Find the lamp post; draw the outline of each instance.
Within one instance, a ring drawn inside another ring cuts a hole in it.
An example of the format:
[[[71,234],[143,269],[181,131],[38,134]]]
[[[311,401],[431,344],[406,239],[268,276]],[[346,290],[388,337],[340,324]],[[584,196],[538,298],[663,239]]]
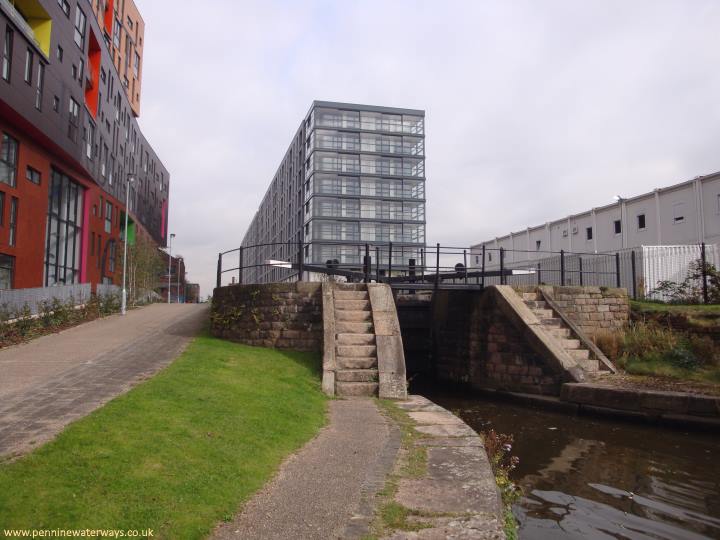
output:
[[[129,200],[129,193],[130,185],[134,180],[134,175],[128,173],[126,184],[126,198],[124,226],[124,243],[123,266],[123,281],[121,305],[121,315],[126,315],[127,295],[126,285],[127,261],[128,230]]]
[[[180,303],[180,266],[183,262],[183,258],[182,257],[178,257],[177,270],[177,303]]]
[[[168,263],[168,304],[172,303],[171,302],[171,262],[172,258],[171,254],[172,250],[172,239],[176,236],[174,233],[169,235],[169,240]]]

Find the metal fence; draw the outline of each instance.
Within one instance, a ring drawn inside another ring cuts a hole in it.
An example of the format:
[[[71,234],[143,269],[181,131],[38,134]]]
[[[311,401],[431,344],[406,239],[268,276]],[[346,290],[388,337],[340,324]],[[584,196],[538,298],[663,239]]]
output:
[[[43,302],[50,301],[56,299],[65,303],[71,300],[77,305],[83,304],[89,300],[91,296],[91,286],[88,282],[84,284],[75,284],[54,286],[50,287],[4,290],[0,290],[0,307],[11,312],[22,310],[27,305],[33,315],[38,314],[39,310],[39,305]]]
[[[106,296],[113,295],[120,296],[122,291],[122,287],[112,284],[98,284],[96,287],[96,294],[99,296]]]
[[[436,245],[432,247],[409,247],[390,242],[382,245],[344,243],[343,247],[353,247],[354,256],[319,263],[306,261],[311,244],[270,243],[243,247],[218,254],[217,287],[221,286],[224,275],[231,274],[232,283],[254,283],[260,268],[278,270],[271,274],[263,269],[264,282],[311,279],[324,275],[340,276],[348,281],[385,282],[397,288],[421,288],[454,287],[480,288],[493,284],[525,285],[600,286],[626,288],[633,298],[669,299],[653,291],[661,280],[683,282],[693,261],[703,261],[717,266],[718,254],[716,245],[646,246],[610,253],[592,253],[509,250],[501,248],[472,248]],[[257,252],[286,254],[282,260],[258,258]],[[707,303],[707,291],[705,286],[704,296]],[[707,285],[707,275],[702,281]]]

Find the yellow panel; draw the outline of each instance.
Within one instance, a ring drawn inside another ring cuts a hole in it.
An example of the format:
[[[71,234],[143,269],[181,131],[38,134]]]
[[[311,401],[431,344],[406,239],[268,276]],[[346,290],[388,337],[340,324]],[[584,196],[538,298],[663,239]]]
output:
[[[22,13],[33,32],[36,40],[43,53],[48,57],[50,56],[50,45],[51,39],[52,21],[50,17],[38,0],[15,0],[14,4],[18,11]]]
[[[40,48],[48,58],[50,55],[50,46],[51,40],[52,20],[50,19],[30,19],[28,22],[32,29],[39,44]]]

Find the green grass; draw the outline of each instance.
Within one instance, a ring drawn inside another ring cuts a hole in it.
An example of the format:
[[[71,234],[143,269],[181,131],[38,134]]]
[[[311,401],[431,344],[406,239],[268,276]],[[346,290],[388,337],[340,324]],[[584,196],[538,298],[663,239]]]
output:
[[[642,358],[632,357],[625,359],[620,363],[622,368],[630,374],[671,378],[681,380],[701,382],[701,383],[720,384],[720,368],[714,366],[705,368],[689,369],[681,368],[661,358],[656,358],[648,356]]]
[[[692,315],[693,314],[707,314],[711,315],[715,314],[720,316],[720,305],[716,304],[705,305],[701,304],[684,305],[678,304],[670,304],[658,302],[641,301],[631,300],[630,305],[632,310],[640,312],[657,312],[680,313]]]
[[[18,461],[0,465],[0,528],[67,528],[155,529],[155,537],[176,539],[204,537],[218,521],[231,518],[245,501],[269,479],[283,459],[312,437],[325,422],[326,400],[320,389],[318,355],[254,348],[203,336],[196,339],[179,359],[155,377],[74,424],[53,441]]]

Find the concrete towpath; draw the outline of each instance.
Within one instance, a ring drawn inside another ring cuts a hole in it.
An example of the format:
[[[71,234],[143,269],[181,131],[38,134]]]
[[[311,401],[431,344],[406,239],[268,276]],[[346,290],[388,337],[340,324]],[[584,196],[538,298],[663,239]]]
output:
[[[154,304],[143,308],[129,311],[126,316],[115,315],[100,319],[54,334],[42,337],[25,344],[0,350],[0,459],[24,453],[51,439],[69,423],[84,416],[166,366],[179,355],[191,339],[198,333],[208,316],[208,306],[193,304]]]
[[[381,414],[374,400],[363,398],[329,401],[329,423],[317,436],[283,464],[275,478],[253,497],[233,521],[219,525],[212,536],[217,540],[256,539],[270,540],[360,538],[367,534],[373,515],[373,497],[384,485],[386,476],[392,469],[400,444],[400,433],[398,428]]]

